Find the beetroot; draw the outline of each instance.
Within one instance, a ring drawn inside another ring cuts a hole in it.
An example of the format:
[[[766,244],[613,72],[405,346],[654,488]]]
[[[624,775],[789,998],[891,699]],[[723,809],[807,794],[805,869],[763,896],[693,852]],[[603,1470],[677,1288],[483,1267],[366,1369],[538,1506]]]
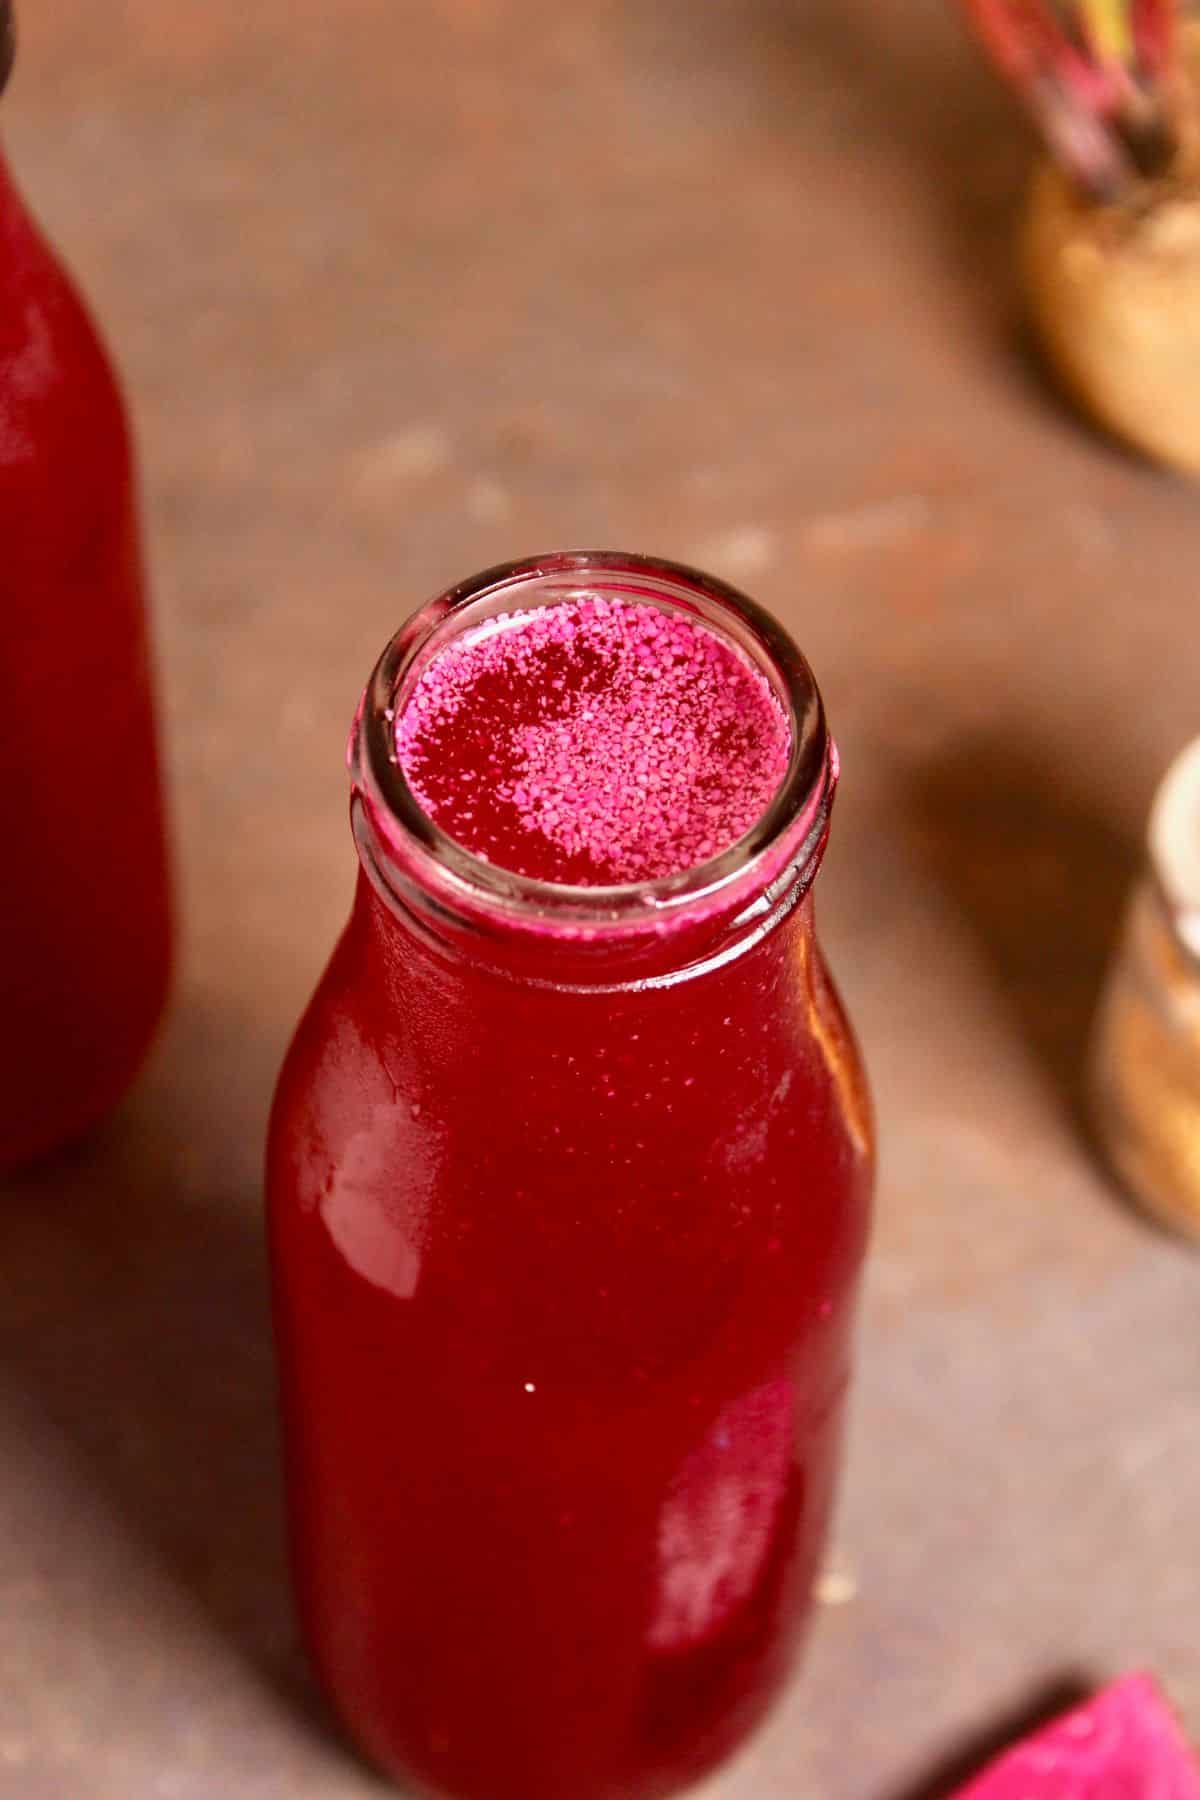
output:
[[[961,0],[989,55],[1038,123],[1047,148],[1031,184],[1022,233],[1021,263],[1031,322],[1060,382],[1098,422],[1149,456],[1200,478],[1200,23],[1189,0]]]
[[[1154,1682],[1143,1674],[1124,1677],[1078,1708],[1058,1718],[1002,1756],[958,1794],[954,1800],[1200,1800],[1200,1771],[1177,1723]]]

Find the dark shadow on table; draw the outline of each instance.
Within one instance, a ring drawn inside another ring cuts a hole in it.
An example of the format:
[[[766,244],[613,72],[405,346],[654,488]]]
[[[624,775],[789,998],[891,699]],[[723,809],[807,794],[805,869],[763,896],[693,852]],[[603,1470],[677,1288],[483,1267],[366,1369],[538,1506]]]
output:
[[[904,8],[849,7],[841,0],[757,0],[764,11],[789,17],[810,73],[853,96],[861,127],[846,147],[848,156],[866,136],[912,179],[912,211],[917,229],[927,217],[943,230],[957,270],[994,323],[1010,327],[1017,311],[1015,247],[1018,219],[1028,173],[1031,139],[1017,106],[992,75],[951,6],[910,23]]]
[[[851,167],[868,154],[876,164],[889,163],[909,183],[912,232],[949,227],[947,239],[961,274],[988,309],[1011,323],[1014,311],[1014,230],[1027,175],[1032,138],[1017,106],[988,68],[952,7],[928,9],[914,19],[905,7],[882,8],[866,0],[708,0],[700,10],[688,0],[663,0],[651,10],[633,0],[617,0],[634,61],[669,68],[673,80],[695,87],[695,110],[710,109],[718,125],[729,108],[781,134],[799,126],[826,131],[831,152]],[[862,208],[862,231],[869,235],[874,224],[869,208]],[[797,165],[797,183],[811,179],[811,170]]]
[[[91,1139],[0,1188],[0,1352],[36,1408],[68,1440],[97,1496],[98,1531],[106,1515],[141,1539],[263,1677],[322,1730],[325,1722],[297,1647],[287,1584],[267,1281],[257,1174],[261,1133],[253,1091],[265,1091],[272,1048],[230,1042],[231,1024],[181,1006],[147,1078],[114,1118]]]
[[[1039,1684],[1026,1699],[948,1751],[923,1777],[887,1794],[884,1800],[947,1800],[984,1770],[988,1763],[1058,1715],[1084,1702],[1098,1685],[1080,1672],[1070,1671]]]
[[[982,736],[963,740],[954,752],[905,772],[909,823],[936,879],[967,921],[1013,1021],[1077,1126],[1083,1126],[1085,1060],[1092,1019],[1138,861],[1138,849],[1098,807],[1075,769],[1014,731],[1012,736]]]
[[[699,10],[691,0],[663,0],[651,9],[636,0],[617,0],[633,61],[670,68],[675,81],[695,84],[697,111],[736,104],[729,91],[744,94],[741,113],[782,134],[824,126],[832,153],[851,169],[868,155],[877,167],[890,166],[900,178],[879,194],[879,208],[901,206],[913,239],[930,238],[988,340],[1037,407],[1070,432],[1071,414],[1026,325],[1018,269],[1018,242],[1023,201],[1036,141],[1018,102],[992,70],[952,4],[919,10],[843,0],[707,0]],[[863,236],[875,230],[875,214],[858,183],[848,186],[847,206],[858,208]],[[813,177],[806,160],[797,156],[797,189]],[[955,329],[955,311],[947,306],[947,330]]]

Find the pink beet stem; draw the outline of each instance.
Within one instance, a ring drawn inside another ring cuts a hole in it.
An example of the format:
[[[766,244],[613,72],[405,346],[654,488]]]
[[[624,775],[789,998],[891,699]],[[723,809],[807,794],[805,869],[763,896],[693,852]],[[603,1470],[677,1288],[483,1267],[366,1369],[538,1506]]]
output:
[[[1104,196],[1122,185],[1145,160],[1144,148],[1166,142],[1163,95],[1170,71],[1175,37],[1177,0],[959,0],[987,53],[1034,117],[1054,154],[1086,191]]]

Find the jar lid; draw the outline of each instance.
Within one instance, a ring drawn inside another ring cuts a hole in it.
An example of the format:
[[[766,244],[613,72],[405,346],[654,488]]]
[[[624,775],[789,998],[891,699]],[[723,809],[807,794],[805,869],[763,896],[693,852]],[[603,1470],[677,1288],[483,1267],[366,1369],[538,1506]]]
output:
[[[1200,960],[1200,738],[1196,738],[1172,763],[1158,790],[1151,813],[1148,835],[1149,854],[1159,885],[1170,910],[1178,939],[1193,956]]]

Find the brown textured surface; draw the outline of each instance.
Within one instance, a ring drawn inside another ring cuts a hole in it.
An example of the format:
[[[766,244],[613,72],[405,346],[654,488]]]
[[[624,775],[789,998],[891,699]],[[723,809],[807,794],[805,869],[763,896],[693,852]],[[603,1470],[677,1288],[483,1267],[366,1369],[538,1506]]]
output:
[[[29,5],[4,126],[28,190],[89,288],[125,371],[142,450],[187,936],[171,1023],[136,1094],[99,1142],[4,1197],[0,1248],[0,1795],[18,1800],[346,1800],[378,1790],[318,1722],[291,1642],[281,1555],[258,1206],[258,1148],[275,1063],[347,905],[352,869],[340,751],[361,680],[400,615],[443,583],[502,556],[559,543],[613,543],[702,561],[776,607],[813,656],[846,766],[822,897],[825,938],[870,1056],[882,1128],[883,1177],[853,1442],[836,1554],[859,1591],[823,1616],[803,1677],[752,1751],[704,1793],[716,1800],[927,1800],[942,1765],[1053,1689],[1140,1663],[1157,1668],[1200,1737],[1200,1262],[1124,1212],[1081,1146],[1073,1112],[1078,1053],[1154,777],[1200,719],[1195,590],[1200,499],[1087,434],[1045,393],[1017,350],[1007,245],[1026,147],[937,0],[427,0],[129,0]]]

